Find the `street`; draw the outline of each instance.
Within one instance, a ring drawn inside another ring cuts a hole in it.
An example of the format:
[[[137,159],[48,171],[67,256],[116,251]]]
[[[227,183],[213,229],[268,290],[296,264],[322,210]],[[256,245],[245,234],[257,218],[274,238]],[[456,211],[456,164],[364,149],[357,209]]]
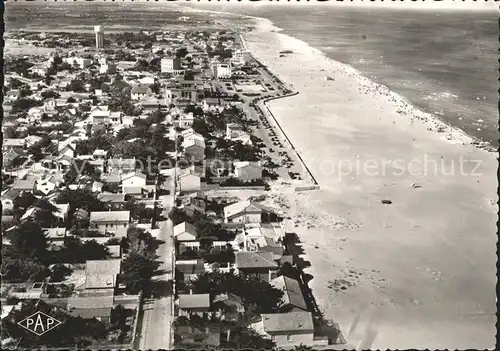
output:
[[[170,349],[172,341],[171,336],[172,332],[171,327],[173,320],[172,305],[173,307],[173,297],[169,291],[169,296],[164,297],[154,300],[146,298],[143,307],[143,317],[139,343],[140,349]],[[174,254],[173,223],[168,218],[168,214],[174,204],[174,186],[173,177],[169,176],[166,181],[161,187],[170,191],[169,195],[160,196],[163,209],[162,214],[167,219],[163,221],[158,222],[159,232],[157,239],[164,242],[159,246],[157,253],[161,262],[159,269],[163,273],[154,277],[153,280],[165,281],[169,282],[173,279]]]

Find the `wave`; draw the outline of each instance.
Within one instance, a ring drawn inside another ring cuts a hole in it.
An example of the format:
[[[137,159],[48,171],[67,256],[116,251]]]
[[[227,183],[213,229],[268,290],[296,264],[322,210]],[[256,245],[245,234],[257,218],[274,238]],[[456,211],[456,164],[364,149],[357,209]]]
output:
[[[255,30],[261,32],[276,32],[282,41],[289,43],[294,52],[304,55],[311,55],[311,60],[324,60],[330,63],[334,67],[338,67],[346,73],[358,83],[368,89],[375,90],[390,97],[397,106],[406,112],[405,114],[417,116],[417,118],[428,122],[438,129],[444,129],[446,134],[452,134],[459,135],[461,140],[468,143],[487,145],[486,149],[492,149],[491,143],[483,141],[479,138],[469,134],[459,127],[448,122],[440,118],[441,113],[437,111],[434,113],[427,112],[416,106],[405,97],[391,90],[386,85],[375,82],[366,76],[360,71],[348,64],[333,59],[327,56],[327,54],[319,49],[312,46],[306,42],[290,35],[282,33],[282,29],[274,25],[272,21],[266,18],[251,16],[245,16],[256,21]],[[432,94],[428,99],[434,99],[453,100],[458,98],[457,95],[447,92]],[[325,75],[335,73],[325,71]]]

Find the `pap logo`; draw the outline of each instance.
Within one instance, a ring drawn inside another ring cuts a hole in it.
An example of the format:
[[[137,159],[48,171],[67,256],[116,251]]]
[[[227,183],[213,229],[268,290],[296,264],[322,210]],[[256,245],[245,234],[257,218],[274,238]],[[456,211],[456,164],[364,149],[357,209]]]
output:
[[[42,312],[37,312],[19,322],[18,325],[30,331],[39,336],[40,336],[60,325],[61,323],[60,321]]]

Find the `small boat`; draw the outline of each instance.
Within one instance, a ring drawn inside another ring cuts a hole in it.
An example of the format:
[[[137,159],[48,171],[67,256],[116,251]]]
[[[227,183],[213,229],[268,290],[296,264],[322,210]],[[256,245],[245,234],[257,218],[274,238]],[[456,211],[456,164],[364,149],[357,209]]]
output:
[[[325,80],[330,81],[334,81],[335,79],[333,77],[329,76],[325,76]]]

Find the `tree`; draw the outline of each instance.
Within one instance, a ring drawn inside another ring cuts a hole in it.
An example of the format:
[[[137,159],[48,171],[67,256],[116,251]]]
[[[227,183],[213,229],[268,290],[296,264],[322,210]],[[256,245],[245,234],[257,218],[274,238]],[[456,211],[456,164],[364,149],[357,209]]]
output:
[[[29,218],[14,229],[8,232],[6,236],[10,240],[12,248],[16,256],[22,259],[27,258],[31,258],[44,259],[47,246],[47,241],[45,233],[40,224],[34,221],[33,218]]]
[[[29,98],[20,98],[16,100],[15,100],[12,105],[12,112],[17,112],[26,111],[34,107],[42,105],[42,103],[36,100]]]
[[[185,48],[180,48],[176,50],[176,57],[181,58],[185,57],[188,53],[187,49]]]
[[[80,92],[85,92],[85,88],[83,80],[75,79],[70,82],[66,89],[67,91]]]
[[[132,251],[129,256],[123,260],[122,265],[123,272],[121,275],[121,280],[126,286],[130,293],[136,294],[143,290],[148,290],[151,286],[151,279],[161,263],[156,260],[156,257],[152,257]]]
[[[27,348],[56,348],[67,347],[71,344],[77,348],[85,348],[92,344],[101,343],[105,340],[107,333],[105,324],[95,319],[86,319],[69,315],[66,311],[48,304],[40,300],[28,300],[23,302],[20,310],[14,309],[11,313],[8,318],[2,319],[2,338],[11,337],[16,340],[16,348],[24,349]],[[23,328],[19,328],[17,322],[35,313],[36,312],[42,312],[52,317],[61,322],[57,329],[57,332],[48,332],[39,336]]]
[[[64,280],[68,275],[72,274],[73,270],[65,265],[63,264],[55,264],[52,269],[52,273],[50,277],[50,281],[53,282],[60,282]]]
[[[52,90],[49,89],[42,92],[41,95],[44,99],[55,98],[59,98],[60,96],[60,94]]]
[[[14,208],[18,207],[24,210],[26,210],[35,202],[36,198],[31,192],[24,192],[14,199],[13,204]]]
[[[230,343],[230,348],[241,349],[252,349],[256,350],[263,349],[273,349],[275,343],[271,340],[262,336],[252,329],[240,326],[236,326],[232,331],[234,338]]]
[[[111,257],[107,247],[98,243],[94,240],[86,241],[84,244],[79,237],[71,236],[65,238],[63,247],[60,251],[51,252],[52,256],[50,262],[55,263],[65,262],[66,263],[83,263],[89,260],[101,260]]]
[[[84,189],[80,188],[73,190],[67,188],[63,188],[57,195],[56,199],[56,203],[62,204],[69,203],[70,209],[70,213],[74,212],[76,209],[80,208],[85,210],[88,212],[97,211],[101,211],[105,210],[105,204],[97,198],[96,194],[95,194],[89,189]]]
[[[48,228],[52,227],[57,219],[54,213],[60,212],[58,208],[46,199],[38,199],[35,206],[34,216],[35,220],[42,226],[40,227]]]
[[[18,79],[14,78],[10,78],[9,83],[12,89],[17,89],[23,86],[24,84],[23,82]]]
[[[278,313],[282,304],[281,299],[284,292],[273,287],[267,282],[263,281],[256,277],[249,277],[236,275],[232,271],[227,273],[215,271],[216,272],[205,272],[198,275],[196,279],[190,282],[192,290],[198,293],[211,293],[215,294],[226,293],[233,293],[241,297],[245,305],[245,310],[251,310],[258,314],[263,313]]]
[[[168,216],[169,218],[173,223],[175,225],[191,220],[189,216],[182,210],[176,207],[173,207]]]
[[[31,258],[22,258],[12,257],[11,255],[2,253],[1,269],[2,277],[5,281],[39,281],[44,279],[50,275],[50,270],[37,259]]]
[[[67,100],[67,103],[75,103],[77,102],[75,98],[70,96]]]
[[[314,348],[310,346],[304,345],[301,343],[300,345],[296,345],[293,350],[296,351],[313,351],[314,349]]]

